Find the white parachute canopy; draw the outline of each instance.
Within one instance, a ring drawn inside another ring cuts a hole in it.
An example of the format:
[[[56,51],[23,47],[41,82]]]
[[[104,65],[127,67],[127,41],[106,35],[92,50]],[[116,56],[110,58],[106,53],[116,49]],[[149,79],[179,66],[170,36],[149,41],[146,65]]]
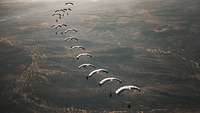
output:
[[[75,48],[85,50],[85,47],[81,46],[71,46],[71,49],[77,49]]]
[[[91,71],[87,77],[87,80],[90,76],[91,78],[94,74],[102,72],[107,73],[108,73],[108,70],[106,69],[95,69],[97,70],[93,70],[92,73]]]
[[[119,83],[122,83],[122,80],[118,78],[112,77],[107,77],[109,78],[105,78],[100,81],[99,84],[101,86],[107,82],[111,81],[109,82],[111,82],[115,80],[116,81]]]
[[[92,55],[88,53],[82,53],[76,56],[77,61],[80,57],[85,56],[92,57]]]
[[[139,87],[132,85],[125,85],[127,86],[123,86],[119,88],[115,91],[115,94],[118,95],[124,91],[127,90],[136,90],[140,92],[141,92],[141,89]]]

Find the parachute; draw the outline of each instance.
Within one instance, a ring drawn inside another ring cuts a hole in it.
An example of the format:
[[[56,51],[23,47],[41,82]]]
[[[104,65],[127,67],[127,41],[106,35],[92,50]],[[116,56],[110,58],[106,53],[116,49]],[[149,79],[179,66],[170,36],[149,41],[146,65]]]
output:
[[[65,34],[71,31],[72,32],[78,32],[78,30],[76,29],[68,29],[64,31]]]
[[[67,3],[64,4],[66,5],[73,5],[75,4],[71,2],[67,2]]]
[[[89,73],[89,76],[88,74],[87,79],[90,79],[88,78],[94,75],[94,74],[102,72],[107,73],[108,73],[108,70],[104,69],[97,69]]]
[[[72,46],[69,48],[73,49],[78,48],[84,50],[86,49],[82,46]]]
[[[97,67],[92,64],[83,64],[77,67],[80,69],[84,67],[85,68],[86,67],[90,67],[88,66],[96,68]]]
[[[91,54],[87,53],[82,53],[76,56],[77,61],[81,56],[83,56],[93,57]]]
[[[122,83],[122,80],[119,79],[114,77],[108,77],[110,78],[106,78],[104,79],[99,82],[99,86],[101,86],[107,82],[108,82],[111,81],[109,82],[116,80],[114,81],[119,81],[117,82]]]
[[[64,38],[65,41],[71,40],[78,41],[78,38],[70,37]]]
[[[136,90],[140,92],[141,90],[139,87],[131,85],[127,86],[123,86],[119,88],[115,91],[115,94],[118,95],[124,91],[127,90],[132,90],[132,89]]]

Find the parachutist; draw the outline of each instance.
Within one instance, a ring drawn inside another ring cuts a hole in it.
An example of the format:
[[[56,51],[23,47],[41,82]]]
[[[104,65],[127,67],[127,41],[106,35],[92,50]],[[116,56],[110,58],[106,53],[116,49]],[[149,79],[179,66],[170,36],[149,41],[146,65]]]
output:
[[[128,104],[127,108],[128,107],[129,110],[131,108],[131,104]]]
[[[113,96],[111,92],[109,95],[109,99],[110,98]]]

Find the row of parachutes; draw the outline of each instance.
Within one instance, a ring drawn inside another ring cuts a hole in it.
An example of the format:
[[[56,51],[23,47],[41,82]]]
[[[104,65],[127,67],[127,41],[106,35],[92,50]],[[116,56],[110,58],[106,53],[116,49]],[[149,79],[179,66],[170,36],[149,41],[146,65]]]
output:
[[[65,36],[67,37],[63,38],[64,41],[71,42],[75,43],[79,41],[79,38],[74,37],[70,34],[78,33],[79,32],[78,29],[72,27],[60,21],[64,18],[65,15],[69,16],[72,11],[73,7],[75,4],[75,2],[66,2],[64,8],[62,8],[55,10],[54,11],[52,15],[52,16],[56,17],[56,24],[51,25],[50,27],[54,30],[55,30],[56,35],[60,34]],[[84,63],[78,66],[79,69],[86,69],[91,68],[93,69],[86,77],[87,80],[90,80],[90,78],[96,75],[100,75],[101,73],[108,74],[110,73],[109,70],[103,68],[99,68],[93,64],[89,63]],[[136,91],[141,92],[141,88],[137,86],[133,85],[125,85],[115,89],[115,92],[110,92],[109,96],[110,98],[114,95],[112,94],[119,95],[125,91],[129,91],[133,90]],[[83,57],[87,59],[94,57],[93,55],[87,52],[83,52],[87,49],[83,46],[78,45],[74,45],[69,48],[70,49],[74,49],[79,50],[83,53],[81,53],[75,56],[76,61],[77,60],[81,60],[82,58]],[[115,77],[105,77],[107,78],[103,78],[99,83],[98,82],[99,86],[103,86],[104,84],[108,84],[112,82],[115,82],[120,84],[124,82],[124,81],[119,78]],[[128,108],[132,107],[131,106],[129,103]]]

